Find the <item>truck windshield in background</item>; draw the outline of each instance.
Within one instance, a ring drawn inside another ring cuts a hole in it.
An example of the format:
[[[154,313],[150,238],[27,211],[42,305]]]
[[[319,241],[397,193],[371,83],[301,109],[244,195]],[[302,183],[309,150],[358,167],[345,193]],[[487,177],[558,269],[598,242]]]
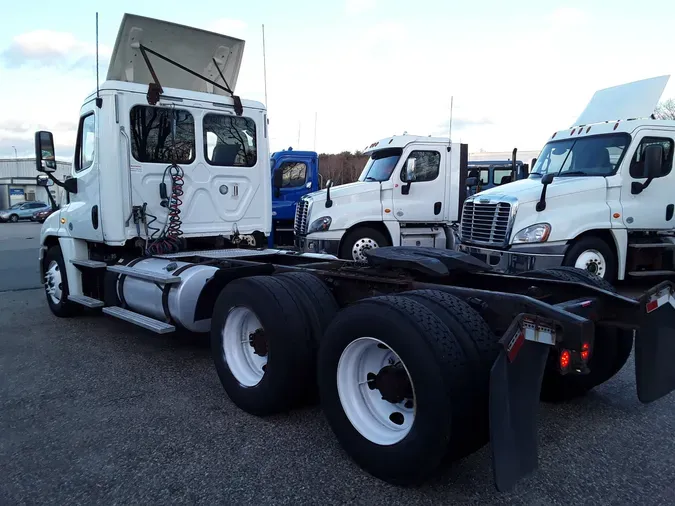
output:
[[[630,135],[623,133],[561,140],[547,143],[543,149],[531,173],[531,177],[539,178],[548,173],[552,173],[558,176],[610,176],[616,171],[631,140]]]
[[[375,152],[368,160],[361,174],[358,179],[360,181],[387,181],[390,177],[402,153],[402,148],[392,148]]]

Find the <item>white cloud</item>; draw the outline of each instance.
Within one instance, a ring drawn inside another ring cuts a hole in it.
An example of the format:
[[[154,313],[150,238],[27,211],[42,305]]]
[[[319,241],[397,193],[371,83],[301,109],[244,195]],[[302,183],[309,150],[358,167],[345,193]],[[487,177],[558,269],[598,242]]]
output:
[[[587,12],[581,9],[573,7],[562,7],[553,11],[551,15],[551,20],[554,25],[569,27],[586,24],[589,20],[589,16]]]
[[[374,9],[377,4],[377,0],[346,0],[346,4],[345,6],[347,14],[354,15],[363,13]]]
[[[73,33],[47,30],[36,30],[18,35],[14,37],[10,46],[0,53],[0,59],[7,67],[14,68],[29,65],[44,67],[56,67],[85,68],[95,62],[96,45],[79,40]],[[111,52],[109,46],[99,45],[99,58],[107,60]]]

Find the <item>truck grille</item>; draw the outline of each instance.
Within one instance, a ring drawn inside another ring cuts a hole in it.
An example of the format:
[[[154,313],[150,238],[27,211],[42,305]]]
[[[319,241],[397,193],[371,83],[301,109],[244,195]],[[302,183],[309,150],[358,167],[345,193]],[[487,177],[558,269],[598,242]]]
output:
[[[297,203],[294,224],[294,231],[295,235],[306,235],[308,226],[307,220],[308,214],[309,201],[305,199],[299,199],[301,200]]]
[[[485,203],[473,200],[468,200],[464,205],[461,222],[461,238],[462,242],[483,244],[488,245],[505,246],[508,240],[508,235],[510,227],[511,213],[511,204],[506,202]]]

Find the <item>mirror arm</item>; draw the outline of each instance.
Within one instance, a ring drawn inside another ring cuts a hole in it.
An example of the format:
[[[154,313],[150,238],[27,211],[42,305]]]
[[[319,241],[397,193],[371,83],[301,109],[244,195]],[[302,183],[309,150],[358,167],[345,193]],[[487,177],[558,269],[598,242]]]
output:
[[[45,173],[54,184],[60,187],[65,189],[68,193],[77,193],[77,178],[71,178],[63,182],[59,181],[58,179],[54,177],[52,173]]]
[[[545,210],[546,208],[546,196],[547,186],[549,185],[543,185],[542,191],[539,202],[537,202],[536,207],[537,208],[535,208],[537,212],[541,212]]]
[[[325,207],[328,208],[332,207],[333,203],[330,196],[330,186],[327,186],[327,192],[326,196]]]

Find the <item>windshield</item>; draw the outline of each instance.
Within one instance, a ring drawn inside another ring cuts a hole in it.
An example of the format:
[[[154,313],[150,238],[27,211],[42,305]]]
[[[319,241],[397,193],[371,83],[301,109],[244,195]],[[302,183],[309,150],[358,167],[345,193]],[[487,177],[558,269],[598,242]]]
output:
[[[19,202],[21,203],[17,203],[11,206],[9,209],[17,209],[21,207],[24,203],[25,202]]]
[[[393,148],[375,152],[368,160],[359,178],[359,181],[387,181],[390,177],[402,153],[402,148]]]
[[[557,176],[607,176],[614,173],[623,156],[626,149],[630,142],[630,135],[622,133],[581,138],[577,139],[573,138],[547,143],[543,149],[531,173],[531,177],[540,177],[551,172]]]

